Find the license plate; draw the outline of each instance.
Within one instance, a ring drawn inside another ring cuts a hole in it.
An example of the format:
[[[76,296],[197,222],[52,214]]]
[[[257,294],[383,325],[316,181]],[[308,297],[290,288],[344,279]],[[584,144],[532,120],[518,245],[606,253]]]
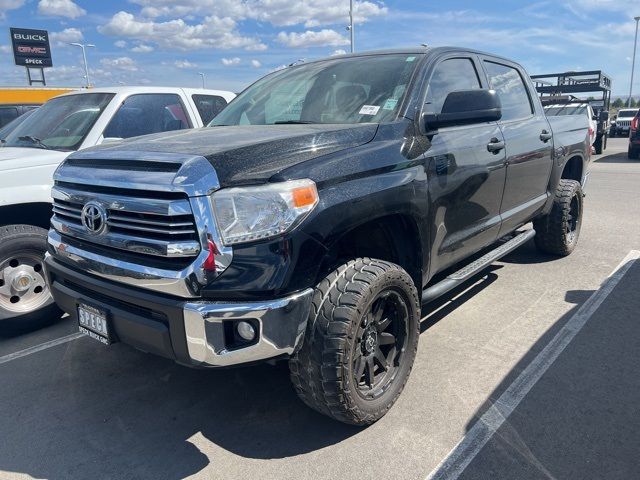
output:
[[[107,316],[107,312],[101,309],[88,305],[80,303],[77,307],[79,331],[108,346],[111,342],[111,338]]]

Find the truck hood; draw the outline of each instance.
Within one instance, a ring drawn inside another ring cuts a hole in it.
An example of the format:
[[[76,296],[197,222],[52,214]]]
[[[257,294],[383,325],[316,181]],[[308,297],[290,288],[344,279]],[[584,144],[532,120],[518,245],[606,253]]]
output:
[[[154,134],[83,150],[82,157],[100,158],[101,151],[110,158],[117,156],[118,151],[122,151],[124,161],[128,152],[163,153],[202,156],[215,168],[221,187],[243,184],[263,182],[284,169],[319,156],[368,143],[373,139],[377,130],[377,124],[345,125],[326,125],[318,124],[288,125],[223,126]],[[147,159],[153,155],[145,155]]]
[[[68,156],[70,152],[43,149],[39,148],[2,147],[0,147],[0,171],[39,166],[46,165],[59,164]]]

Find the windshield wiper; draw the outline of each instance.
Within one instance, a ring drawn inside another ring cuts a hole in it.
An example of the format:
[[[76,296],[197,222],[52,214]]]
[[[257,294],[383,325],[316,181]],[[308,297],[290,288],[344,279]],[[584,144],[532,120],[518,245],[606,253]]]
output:
[[[26,136],[22,136],[18,137],[18,140],[23,141],[28,141],[44,149],[50,149],[50,147],[43,143],[39,138],[29,135],[24,135]]]
[[[275,121],[274,124],[313,124],[318,122],[309,121],[297,120],[296,120],[284,120],[280,121]]]

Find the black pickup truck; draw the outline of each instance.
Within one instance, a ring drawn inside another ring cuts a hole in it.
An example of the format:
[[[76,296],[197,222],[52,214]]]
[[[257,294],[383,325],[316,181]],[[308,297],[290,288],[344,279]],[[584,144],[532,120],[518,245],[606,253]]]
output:
[[[119,341],[189,366],[221,367],[275,359],[288,359],[292,381],[303,402],[342,422],[361,425],[375,422],[393,405],[407,381],[418,346],[421,306],[465,281],[492,262],[533,237],[540,251],[567,256],[577,244],[582,219],[583,193],[590,153],[588,127],[566,118],[549,124],[527,73],[514,61],[462,48],[424,48],[345,55],[298,65],[272,73],[250,86],[213,120],[209,128],[142,137],[80,152],[70,156],[56,171],[46,273],[56,303],[78,321],[81,331],[106,344]]]

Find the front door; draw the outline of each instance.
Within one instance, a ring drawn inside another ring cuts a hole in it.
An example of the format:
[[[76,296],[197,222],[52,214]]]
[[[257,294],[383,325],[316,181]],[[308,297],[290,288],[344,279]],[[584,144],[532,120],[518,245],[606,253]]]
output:
[[[430,216],[432,237],[431,274],[440,271],[495,241],[500,228],[500,207],[505,179],[505,152],[499,146],[503,140],[502,134],[496,122],[487,122],[480,124],[440,128],[436,134],[430,137],[431,145],[426,154],[432,210]],[[478,75],[479,67],[475,58],[456,57],[443,60],[435,67],[428,83],[425,108],[425,113],[440,113],[447,94],[453,91],[484,88],[484,78]]]

